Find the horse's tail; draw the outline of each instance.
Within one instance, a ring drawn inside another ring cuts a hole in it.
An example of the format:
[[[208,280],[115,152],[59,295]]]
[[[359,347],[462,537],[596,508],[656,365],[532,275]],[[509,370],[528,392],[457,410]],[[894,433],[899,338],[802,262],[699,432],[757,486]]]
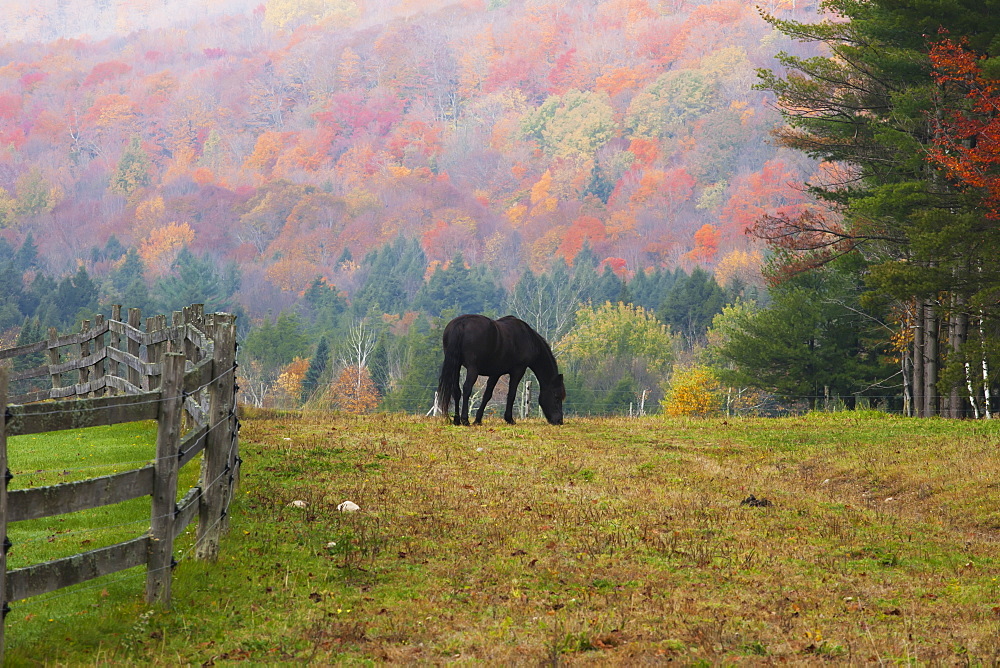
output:
[[[437,398],[437,406],[440,411],[447,416],[451,399],[458,381],[461,368],[461,337],[458,331],[446,331],[443,338],[444,360],[439,379]]]

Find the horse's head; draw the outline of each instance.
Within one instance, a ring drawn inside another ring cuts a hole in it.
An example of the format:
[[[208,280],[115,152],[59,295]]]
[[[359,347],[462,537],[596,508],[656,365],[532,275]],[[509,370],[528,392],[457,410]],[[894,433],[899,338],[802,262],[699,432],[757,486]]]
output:
[[[566,393],[562,374],[558,374],[552,381],[541,388],[539,395],[539,404],[546,418],[550,424],[557,425],[563,424],[563,402],[566,396]]]

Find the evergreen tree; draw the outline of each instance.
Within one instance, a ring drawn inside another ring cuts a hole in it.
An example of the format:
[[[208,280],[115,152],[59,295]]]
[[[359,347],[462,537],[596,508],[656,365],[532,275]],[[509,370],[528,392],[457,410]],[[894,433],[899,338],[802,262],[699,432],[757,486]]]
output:
[[[21,272],[38,267],[38,252],[37,245],[34,240],[32,232],[28,232],[23,242],[14,257],[14,268]]]
[[[503,304],[505,293],[497,277],[483,267],[469,268],[460,253],[455,255],[446,267],[438,269],[418,291],[414,301],[414,307],[438,318],[446,311],[453,310],[459,313],[496,313]]]
[[[885,394],[881,387],[894,373],[887,361],[887,344],[879,341],[881,324],[861,307],[860,300],[861,286],[848,263],[841,263],[816,272],[800,275],[773,288],[771,305],[763,309],[732,308],[717,319],[714,328],[717,334],[711,354],[720,366],[718,373],[722,382],[765,389],[793,401],[804,401],[816,408],[824,397],[845,397],[850,406],[856,394]]]
[[[65,330],[81,319],[91,317],[98,309],[99,288],[81,265],[75,274],[65,277],[55,285],[55,289],[47,291],[40,297],[36,313],[43,324]],[[51,284],[46,281],[40,281],[36,279],[32,287],[40,283],[47,287]]]
[[[992,309],[995,299],[985,297],[1000,286],[1000,269],[994,259],[1000,244],[1000,231],[956,192],[926,156],[938,127],[934,119],[967,102],[933,83],[928,52],[942,27],[952,38],[966,37],[974,47],[992,54],[1000,31],[992,2],[973,0],[934,0],[927,2],[827,0],[825,20],[815,24],[767,18],[777,29],[796,40],[823,43],[828,55],[808,59],[779,53],[784,75],[762,72],[762,87],[775,93],[789,127],[778,133],[780,143],[825,161],[850,164],[856,172],[844,183],[813,184],[811,191],[838,211],[833,218],[810,211],[798,217],[766,217],[754,232],[787,254],[783,273],[812,268],[851,252],[863,250],[868,285],[879,297],[895,299],[901,315],[896,328],[912,334],[912,344],[902,357],[903,370],[911,379],[918,415],[939,412],[938,373],[943,350],[959,358],[965,339],[975,337],[967,324]],[[962,413],[959,386],[950,387],[948,400],[953,415]]]
[[[251,330],[242,346],[243,352],[260,363],[266,374],[273,374],[291,362],[297,357],[305,357],[310,351],[310,340],[306,333],[304,324],[298,314],[282,312],[273,323],[267,319],[259,326]]]
[[[596,281],[588,297],[589,301],[594,304],[599,304],[607,302],[614,303],[621,302],[626,303],[630,303],[629,292],[625,282],[606,265],[605,268]]]
[[[304,378],[302,384],[302,401],[306,401],[316,390],[319,386],[320,380],[327,368],[330,357],[330,349],[326,336],[322,336],[312,357]]]
[[[673,331],[682,334],[691,345],[703,338],[715,315],[721,312],[726,303],[725,292],[718,285],[712,275],[700,267],[696,267],[690,276],[677,280],[664,299],[658,313],[661,320],[670,326]]]
[[[9,261],[0,266],[0,294],[5,295],[0,307],[0,329],[7,329],[21,323],[25,317],[20,307],[24,293],[22,277],[22,273],[13,267],[13,262]]]
[[[382,406],[385,410],[424,414],[431,408],[443,357],[441,346],[442,321],[436,321],[433,325],[428,318],[419,318],[410,328],[404,339],[405,350],[402,373],[397,381],[384,395]]]
[[[353,298],[351,311],[354,318],[363,318],[370,312],[401,314],[410,308],[410,303],[423,282],[423,276],[426,269],[426,258],[416,241],[399,237],[394,242],[368,254],[362,263],[368,273],[363,284]]]
[[[194,303],[204,303],[206,312],[234,312],[236,305],[232,298],[239,285],[239,273],[235,265],[230,264],[221,275],[216,271],[215,264],[208,255],[199,258],[184,247],[173,264],[171,273],[160,279],[153,287],[154,309],[164,313],[180,310]]]
[[[38,318],[25,318],[15,343],[15,346],[22,346],[38,342],[46,339],[46,333],[41,323]],[[38,367],[46,363],[45,356],[43,352],[37,352],[26,355],[22,355],[15,358],[13,364],[14,371],[18,371]]]

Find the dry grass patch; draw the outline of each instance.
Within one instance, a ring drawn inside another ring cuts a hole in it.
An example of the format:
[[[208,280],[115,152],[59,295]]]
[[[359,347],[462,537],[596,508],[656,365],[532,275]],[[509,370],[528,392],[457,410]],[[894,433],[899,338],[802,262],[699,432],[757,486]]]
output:
[[[18,646],[17,624],[9,625],[13,656],[37,656],[41,646],[68,662],[98,658],[163,664],[225,660],[344,662],[486,662],[500,664],[578,663],[625,664],[674,658],[687,663],[824,662],[993,662],[1000,650],[1000,567],[996,558],[998,431],[992,424],[845,414],[778,420],[576,419],[559,428],[532,420],[510,427],[494,420],[479,428],[456,428],[435,420],[386,414],[359,418],[294,413],[249,415],[243,422],[244,479],[221,561],[216,566],[185,562],[177,570],[174,611],[156,612],[126,644],[142,606],[130,601],[107,607],[106,621],[63,642],[58,630]],[[336,511],[344,499],[360,505],[358,514]],[[740,505],[751,493],[770,506]]]

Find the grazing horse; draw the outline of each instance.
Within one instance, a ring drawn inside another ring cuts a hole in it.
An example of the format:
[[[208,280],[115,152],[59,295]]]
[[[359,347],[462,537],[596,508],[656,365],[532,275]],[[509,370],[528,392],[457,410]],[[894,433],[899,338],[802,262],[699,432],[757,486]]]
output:
[[[540,382],[539,403],[548,422],[557,425],[563,423],[564,382],[550,347],[547,342],[526,323],[513,316],[506,316],[494,321],[482,315],[461,315],[449,322],[443,333],[444,360],[439,380],[438,407],[447,416],[450,402],[454,397],[455,407],[454,425],[469,425],[469,403],[474,385],[480,375],[489,377],[475,419],[475,424],[481,424],[485,408],[500,377],[509,374],[509,384],[504,418],[507,423],[514,424],[513,411],[517,387],[528,367],[532,370]],[[460,388],[459,378],[461,366],[466,367],[466,380]]]

